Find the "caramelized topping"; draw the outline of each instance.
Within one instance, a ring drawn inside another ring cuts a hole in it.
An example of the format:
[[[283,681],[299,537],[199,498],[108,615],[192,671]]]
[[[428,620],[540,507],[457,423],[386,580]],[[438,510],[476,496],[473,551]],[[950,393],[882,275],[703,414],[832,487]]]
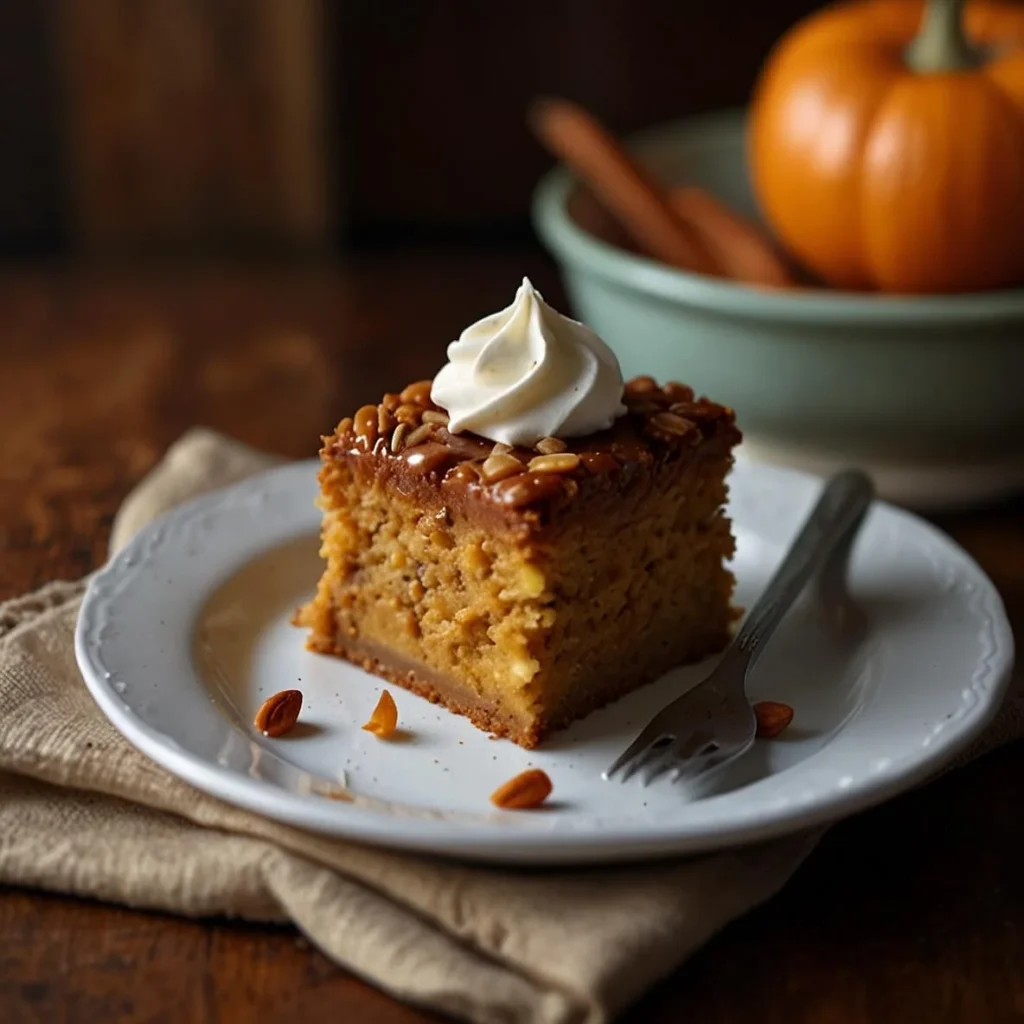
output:
[[[558,475],[546,473],[526,473],[503,480],[492,486],[490,492],[492,500],[507,507],[516,508],[534,504],[545,499],[557,497],[563,493],[563,481]]]
[[[627,486],[639,467],[675,457],[680,452],[696,446],[716,430],[718,421],[734,424],[734,411],[703,398],[696,398],[690,387],[673,381],[660,388],[651,377],[638,377],[626,383],[623,398],[628,411],[611,429],[588,437],[572,439],[544,438],[532,449],[497,445],[471,434],[451,434],[447,429],[448,415],[430,400],[431,381],[420,381],[406,387],[400,394],[386,394],[380,405],[360,407],[353,418],[342,420],[325,449],[325,454],[368,455],[381,460],[398,459],[417,475],[441,478],[445,487],[470,488],[497,505],[516,510],[546,502],[572,500],[588,478],[605,477]]]

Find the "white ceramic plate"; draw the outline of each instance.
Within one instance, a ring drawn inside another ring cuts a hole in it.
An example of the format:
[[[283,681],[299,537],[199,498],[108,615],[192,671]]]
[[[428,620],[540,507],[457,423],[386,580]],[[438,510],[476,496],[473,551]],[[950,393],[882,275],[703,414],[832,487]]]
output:
[[[232,803],[303,828],[374,843],[489,861],[544,863],[615,860],[703,850],[759,840],[834,819],[894,795],[938,769],[978,734],[999,705],[1012,663],[1012,638],[999,597],[980,569],[952,541],[909,514],[880,504],[870,512],[854,554],[850,592],[868,622],[867,636],[854,646],[827,627],[819,604],[807,598],[791,612],[753,673],[752,698],[782,700],[797,709],[792,727],[776,741],[760,741],[723,781],[721,794],[692,802],[666,779],[649,786],[602,781],[601,772],[658,709],[707,672],[708,664],[676,671],[557,735],[537,752],[490,739],[463,719],[393,687],[405,733],[401,742],[385,742],[361,730],[379,696],[381,681],[339,660],[305,652],[303,632],[288,623],[294,608],[311,594],[318,576],[315,462],[288,465],[180,507],[145,529],[92,580],[83,604],[75,640],[86,684],[110,720],[142,752],[189,783]],[[733,473],[731,507],[738,540],[738,601],[749,608],[812,504],[821,483],[811,476],[745,463]],[[541,812],[500,812],[489,804],[489,793],[530,764],[544,768],[555,782],[553,803]],[[250,726],[256,709],[269,694],[298,687],[305,697],[299,728],[278,740],[264,739]],[[356,797],[349,803],[323,795],[344,786]]]

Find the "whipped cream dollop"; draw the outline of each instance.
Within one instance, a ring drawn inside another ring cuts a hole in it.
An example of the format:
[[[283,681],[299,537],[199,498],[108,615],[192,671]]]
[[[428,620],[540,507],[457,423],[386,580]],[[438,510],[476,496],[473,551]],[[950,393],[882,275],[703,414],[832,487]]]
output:
[[[617,358],[604,341],[586,326],[562,315],[548,305],[525,277],[510,306],[469,326],[448,349],[448,362],[434,378],[431,398],[448,412],[450,432],[470,431],[495,442],[528,446],[547,436],[566,438],[587,435],[607,428],[626,411],[622,401],[623,379]]]

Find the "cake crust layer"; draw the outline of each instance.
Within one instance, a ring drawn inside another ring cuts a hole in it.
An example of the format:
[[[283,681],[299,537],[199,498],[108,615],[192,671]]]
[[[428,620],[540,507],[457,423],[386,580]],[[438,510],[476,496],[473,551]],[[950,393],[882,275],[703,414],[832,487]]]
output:
[[[573,713],[542,720],[522,721],[512,716],[493,702],[484,699],[456,679],[404,658],[385,646],[367,640],[349,641],[346,645],[335,639],[313,636],[308,646],[319,653],[339,657],[374,675],[469,719],[475,727],[496,737],[507,738],[527,749],[535,749],[547,734],[561,729],[616,700],[627,693],[655,681],[672,668],[672,664],[661,666],[628,683],[591,688],[588,694],[588,703],[579,705]],[[729,630],[718,635],[708,634],[705,647],[694,650],[688,661],[698,661],[721,650],[729,640]]]

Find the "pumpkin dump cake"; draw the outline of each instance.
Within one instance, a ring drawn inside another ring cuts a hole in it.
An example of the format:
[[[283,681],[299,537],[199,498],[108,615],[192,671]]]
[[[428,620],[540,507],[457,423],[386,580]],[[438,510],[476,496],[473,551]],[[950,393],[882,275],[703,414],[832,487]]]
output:
[[[723,513],[732,450],[740,438],[732,412],[675,383],[660,387],[647,377],[623,384],[615,356],[592,331],[558,314],[524,281],[512,306],[468,328],[449,350],[450,361],[433,381],[418,382],[341,422],[321,450],[322,554],[327,563],[314,600],[298,613],[312,650],[340,656],[468,717],[479,727],[530,748],[551,732],[667,671],[724,648],[730,632],[733,577],[723,563],[734,552],[730,525]]]

